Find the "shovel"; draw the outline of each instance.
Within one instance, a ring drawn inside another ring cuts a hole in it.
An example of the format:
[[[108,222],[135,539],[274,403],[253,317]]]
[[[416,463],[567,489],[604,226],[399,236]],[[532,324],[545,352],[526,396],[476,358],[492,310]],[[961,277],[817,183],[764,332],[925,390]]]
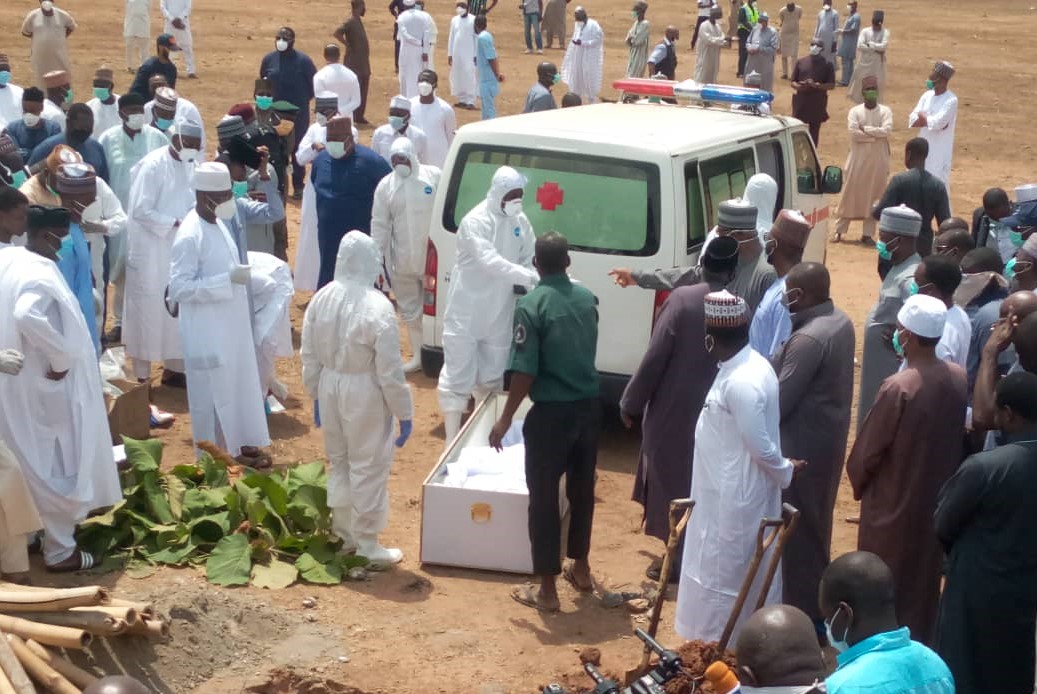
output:
[[[660,621],[662,608],[668,584],[674,557],[689,520],[695,502],[689,498],[670,500],[669,513],[669,531],[666,548],[662,563],[658,589],[658,596],[653,606],[647,633],[654,639]],[[627,686],[643,675],[648,672],[650,659],[653,652],[650,646],[646,642],[640,664],[626,672],[625,679]]]
[[[748,598],[748,594],[755,580],[761,563],[766,552],[777,542],[774,552],[771,556],[764,582],[761,587],[756,609],[762,607],[778,567],[782,551],[789,535],[795,527],[800,514],[798,510],[786,503],[782,509],[782,518],[776,519],[765,518],[761,520],[758,530],[756,546],[753,557],[719,642],[719,654],[725,653],[737,621]]]

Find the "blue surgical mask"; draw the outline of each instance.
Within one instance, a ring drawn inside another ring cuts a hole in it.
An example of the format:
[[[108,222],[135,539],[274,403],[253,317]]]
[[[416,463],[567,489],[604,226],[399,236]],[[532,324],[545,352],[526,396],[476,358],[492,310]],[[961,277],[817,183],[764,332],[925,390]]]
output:
[[[561,77],[560,73],[555,73],[552,78],[552,84],[557,84],[561,81]]]
[[[20,188],[26,181],[28,177],[24,170],[20,170],[12,173],[12,181],[11,185],[15,188]]]
[[[109,99],[111,95],[111,90],[108,88],[104,88],[94,87],[93,92],[94,96],[101,101],[105,101]]]
[[[248,192],[248,181],[234,181],[232,184],[232,193],[235,198],[243,198],[247,196]]]
[[[929,90],[933,90],[935,85],[934,84],[933,80],[929,79],[927,79],[925,83],[926,89]]]
[[[402,130],[405,124],[405,120],[404,117],[392,115],[391,114],[388,118],[389,124],[394,131],[398,131]]]
[[[1004,276],[1007,280],[1011,281],[1015,277],[1016,273],[1015,267],[1017,263],[1017,259],[1013,256],[1006,264],[1004,268]]]
[[[74,246],[72,237],[70,232],[61,238],[60,247],[57,249],[56,254],[59,260],[63,260],[72,257],[74,250]]]
[[[1024,242],[1024,240],[1021,232],[1020,232],[1013,229],[1009,231],[1009,238],[1011,242],[1014,246],[1018,248],[1022,246]]]
[[[832,631],[832,624],[839,613],[843,608],[840,606],[830,620],[825,620],[825,625],[827,638],[831,646],[837,651],[841,653],[849,649],[849,645],[846,640],[849,628],[848,624],[845,632],[844,632],[842,640],[836,640]]]
[[[909,286],[909,294],[912,296],[919,294],[919,286],[916,281],[912,280]]]
[[[7,70],[2,70],[0,73],[0,85],[7,85],[11,78],[11,72]]]
[[[902,358],[905,356],[904,345],[900,337],[900,330],[896,329],[893,334],[892,339],[892,346],[897,356]]]
[[[882,241],[878,241],[875,246],[877,252],[880,258],[884,260],[892,260],[892,250],[887,243]]]
[[[272,107],[274,99],[270,96],[257,96],[255,100],[257,108],[261,110],[268,110]]]
[[[156,125],[159,130],[164,131],[168,130],[173,124],[173,120],[164,118],[156,117],[155,122]]]

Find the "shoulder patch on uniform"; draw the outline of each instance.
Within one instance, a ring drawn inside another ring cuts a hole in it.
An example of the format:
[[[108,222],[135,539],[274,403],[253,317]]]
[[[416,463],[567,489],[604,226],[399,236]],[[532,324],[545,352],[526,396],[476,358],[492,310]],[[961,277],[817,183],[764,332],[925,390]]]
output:
[[[515,237],[520,237],[521,233],[521,227],[517,226],[513,229],[513,233]]]
[[[517,345],[523,345],[527,338],[527,333],[526,329],[524,325],[520,323],[516,327],[514,333],[514,343]]]
[[[424,188],[424,193],[427,195],[432,195],[434,192],[433,186],[427,185]]]

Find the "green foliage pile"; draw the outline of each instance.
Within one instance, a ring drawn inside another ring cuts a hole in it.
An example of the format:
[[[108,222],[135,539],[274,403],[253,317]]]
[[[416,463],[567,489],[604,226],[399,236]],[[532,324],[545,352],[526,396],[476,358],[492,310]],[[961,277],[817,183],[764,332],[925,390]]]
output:
[[[161,473],[162,442],[154,439],[145,441],[124,439],[129,466],[120,473],[124,499],[104,513],[81,522],[77,539],[83,549],[106,557],[105,567],[124,565],[132,575],[146,575],[161,565],[180,566],[204,564],[208,581],[223,586],[248,585],[273,589],[286,587],[299,580],[317,584],[339,584],[352,568],[365,565],[367,559],[335,553],[340,542],[331,532],[331,519],[327,501],[327,477],[322,462],[302,464],[267,474],[245,469],[242,478],[230,481],[226,467],[205,453],[196,463],[176,465],[169,473]]]

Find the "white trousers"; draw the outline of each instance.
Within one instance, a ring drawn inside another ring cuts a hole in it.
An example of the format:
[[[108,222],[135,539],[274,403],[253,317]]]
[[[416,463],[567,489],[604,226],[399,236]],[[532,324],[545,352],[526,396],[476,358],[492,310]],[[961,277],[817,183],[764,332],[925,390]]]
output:
[[[188,74],[195,74],[196,70],[193,49],[193,41],[191,31],[190,20],[184,20],[184,30],[176,29],[168,20],[165,24],[165,32],[173,35],[177,42],[177,45],[182,49],[181,54],[184,60],[186,68]]]
[[[404,322],[410,323],[420,318],[422,314],[423,304],[423,289],[424,275],[398,275],[392,277],[392,289],[398,305],[401,317]]]
[[[150,379],[152,362],[147,360],[133,359],[133,373],[135,378],[140,379]],[[179,359],[172,359],[163,361],[164,368],[179,373],[185,373],[185,368],[184,361]]]
[[[22,534],[0,537],[0,574],[12,574],[28,572],[30,567],[27,547],[28,537]]]
[[[150,47],[151,41],[149,37],[131,36],[124,37],[125,43],[126,65],[129,70],[136,71],[150,56]]]
[[[464,335],[443,334],[444,364],[438,381],[438,393],[441,410],[445,412],[463,412],[467,406],[469,396],[477,392],[484,394],[502,390],[504,374],[510,353],[511,335],[510,331],[497,340],[476,340]]]

